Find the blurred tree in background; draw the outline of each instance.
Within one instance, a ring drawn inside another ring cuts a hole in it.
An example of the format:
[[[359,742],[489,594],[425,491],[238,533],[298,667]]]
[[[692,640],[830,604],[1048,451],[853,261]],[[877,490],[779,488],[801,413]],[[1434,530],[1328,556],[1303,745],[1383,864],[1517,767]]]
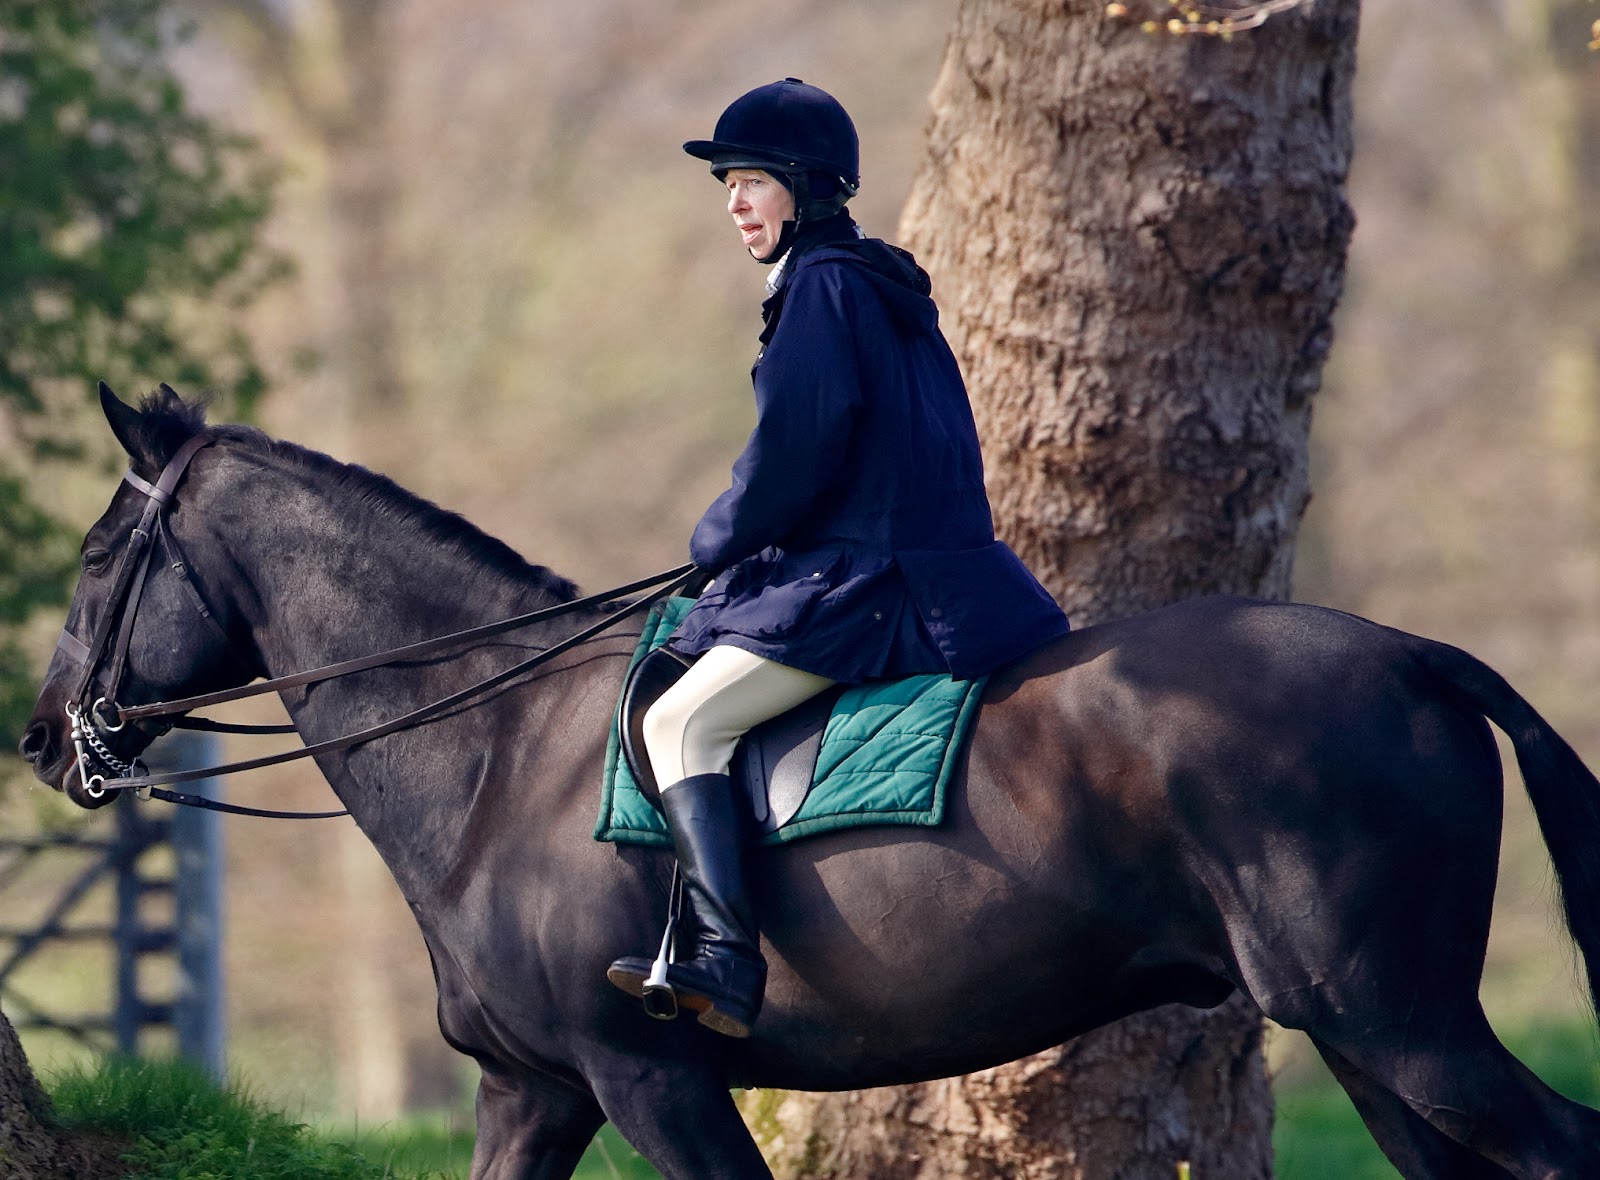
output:
[[[0,10],[0,313],[0,656],[0,741],[12,746],[32,700],[35,672],[16,634],[35,610],[64,601],[74,567],[76,526],[67,529],[56,519],[51,478],[95,462],[99,454],[81,428],[97,379],[134,389],[165,380],[189,391],[212,390],[236,413],[247,412],[264,388],[263,374],[242,331],[224,326],[285,266],[257,237],[268,209],[272,176],[252,142],[193,114],[167,58],[186,30],[164,14],[162,0],[9,0]]]

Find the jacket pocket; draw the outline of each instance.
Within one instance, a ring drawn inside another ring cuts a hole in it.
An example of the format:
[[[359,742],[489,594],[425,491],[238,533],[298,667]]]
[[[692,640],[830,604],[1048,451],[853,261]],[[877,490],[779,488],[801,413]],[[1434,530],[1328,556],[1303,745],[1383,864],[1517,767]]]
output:
[[[752,585],[746,589],[747,603],[744,608],[753,636],[770,639],[785,639],[803,626],[820,601],[838,585],[847,564],[843,552],[830,549],[795,554],[784,553],[763,570],[764,585]]]

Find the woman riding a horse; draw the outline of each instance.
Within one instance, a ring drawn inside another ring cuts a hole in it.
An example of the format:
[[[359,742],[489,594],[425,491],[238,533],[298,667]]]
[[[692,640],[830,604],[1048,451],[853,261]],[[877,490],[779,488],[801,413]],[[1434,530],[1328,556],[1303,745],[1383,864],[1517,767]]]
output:
[[[689,547],[695,564],[716,574],[669,644],[694,665],[647,713],[643,733],[698,932],[693,957],[669,971],[674,991],[714,1031],[745,1037],[760,1008],[766,973],[743,865],[742,813],[728,771],[742,734],[836,684],[938,672],[975,678],[1068,631],[1066,616],[1008,547],[995,539],[975,424],[957,363],[938,326],[929,279],[908,252],[863,234],[844,207],[859,185],[857,133],[846,110],[826,92],[790,77],[744,94],[724,110],[711,139],[687,142],[684,151],[707,162],[728,193],[728,210],[752,259],[774,268],[767,281],[760,352],[752,371],[758,423],[733,468],[732,482],[697,523]],[[651,960],[629,957],[612,964],[607,977],[628,993],[642,996]]]

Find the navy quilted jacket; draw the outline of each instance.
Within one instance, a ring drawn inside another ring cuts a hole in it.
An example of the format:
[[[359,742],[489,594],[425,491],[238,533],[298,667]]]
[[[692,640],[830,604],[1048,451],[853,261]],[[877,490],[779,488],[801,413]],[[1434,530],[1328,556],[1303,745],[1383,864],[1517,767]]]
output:
[[[843,682],[945,671],[962,678],[980,675],[1069,630],[1065,615],[1007,546],[995,540],[972,412],[956,362],[939,328],[927,277],[908,253],[877,240],[859,239],[843,213],[802,233],[778,289],[764,306],[763,350],[752,372],[759,420],[734,468],[732,484],[711,506],[693,532],[690,549],[696,564],[720,571],[671,641],[677,650],[696,655],[721,642]]]

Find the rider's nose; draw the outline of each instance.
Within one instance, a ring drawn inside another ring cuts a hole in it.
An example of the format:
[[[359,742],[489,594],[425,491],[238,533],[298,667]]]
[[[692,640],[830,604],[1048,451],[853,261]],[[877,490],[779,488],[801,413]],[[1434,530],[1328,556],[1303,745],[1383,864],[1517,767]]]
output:
[[[19,751],[22,757],[30,763],[35,763],[51,751],[51,729],[46,722],[37,722],[29,727],[19,745]]]

